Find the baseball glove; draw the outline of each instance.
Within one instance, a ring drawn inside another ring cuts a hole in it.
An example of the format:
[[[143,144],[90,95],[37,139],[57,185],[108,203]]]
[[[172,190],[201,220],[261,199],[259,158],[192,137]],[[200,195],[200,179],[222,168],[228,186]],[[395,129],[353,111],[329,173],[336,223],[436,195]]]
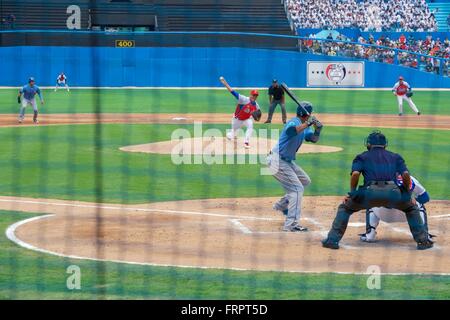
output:
[[[19,105],[20,103],[21,105],[21,98],[19,95],[17,99]]]
[[[259,110],[257,110],[252,113],[252,117],[256,120],[254,121],[260,121],[261,117],[262,117],[262,113],[261,110],[257,109]]]
[[[410,91],[406,93],[407,98],[408,97],[412,97],[413,96],[413,92],[411,91]]]

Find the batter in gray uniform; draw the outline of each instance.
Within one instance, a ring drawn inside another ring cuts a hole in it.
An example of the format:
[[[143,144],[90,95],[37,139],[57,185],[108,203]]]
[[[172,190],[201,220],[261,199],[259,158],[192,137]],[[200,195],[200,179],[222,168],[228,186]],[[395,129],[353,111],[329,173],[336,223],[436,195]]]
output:
[[[300,226],[299,221],[301,212],[302,200],[304,189],[311,181],[306,172],[294,162],[296,154],[304,140],[310,142],[316,143],[319,139],[320,133],[323,126],[316,118],[310,115],[312,111],[312,107],[311,103],[305,101],[300,103],[297,109],[297,116],[289,121],[285,126],[278,142],[267,159],[269,167],[274,177],[280,182],[286,193],[278,202],[274,204],[274,209],[281,211],[286,215],[286,220],[283,227],[283,231],[292,232],[307,231],[307,228]],[[315,130],[310,127],[313,126]]]

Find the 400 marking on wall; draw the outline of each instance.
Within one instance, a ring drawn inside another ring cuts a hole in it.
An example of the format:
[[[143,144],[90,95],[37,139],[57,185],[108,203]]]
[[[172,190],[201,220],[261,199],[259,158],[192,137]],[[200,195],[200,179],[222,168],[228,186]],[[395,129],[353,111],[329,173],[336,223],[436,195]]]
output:
[[[130,48],[135,47],[135,41],[133,40],[116,40],[115,43],[116,48]]]

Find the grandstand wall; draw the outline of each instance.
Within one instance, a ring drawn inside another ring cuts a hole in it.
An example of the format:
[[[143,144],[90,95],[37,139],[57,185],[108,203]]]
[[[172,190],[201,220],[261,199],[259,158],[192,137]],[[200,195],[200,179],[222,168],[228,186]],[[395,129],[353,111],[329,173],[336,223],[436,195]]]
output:
[[[24,84],[29,76],[34,76],[40,86],[53,86],[58,72],[65,71],[72,86],[109,87],[135,86],[140,87],[219,87],[218,75],[223,75],[236,87],[265,87],[275,77],[288,83],[293,87],[307,87],[307,61],[356,61],[340,57],[334,57],[306,54],[290,51],[269,49],[208,47],[201,48],[195,47],[155,47],[118,49],[109,47],[94,47],[14,46],[16,47],[0,47],[1,60],[9,62],[3,66],[0,75],[0,86],[19,86]],[[423,72],[407,67],[364,61],[365,88],[390,88],[400,75],[405,76],[414,88],[450,88],[450,78]]]

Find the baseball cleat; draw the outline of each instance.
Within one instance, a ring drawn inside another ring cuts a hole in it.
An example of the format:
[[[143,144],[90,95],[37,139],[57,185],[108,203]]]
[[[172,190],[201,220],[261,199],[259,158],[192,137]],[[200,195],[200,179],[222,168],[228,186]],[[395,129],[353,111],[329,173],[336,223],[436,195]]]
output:
[[[402,116],[402,113],[399,113],[398,116]]]
[[[22,123],[24,119],[23,118],[19,118],[18,121],[20,124]]]
[[[417,112],[417,115],[421,115],[421,113],[419,112]]]
[[[272,122],[268,120],[267,120],[263,123],[268,124]]]
[[[334,249],[335,250],[339,249],[339,243],[337,242],[332,241],[327,238],[321,241],[324,248]]]
[[[425,250],[429,249],[433,247],[433,242],[434,241],[428,240],[424,242],[418,242],[417,245],[417,249],[420,250]]]
[[[299,225],[299,224],[295,224],[288,227],[283,227],[282,231],[283,230],[285,232],[304,232],[308,231],[308,228]]]
[[[36,120],[33,120],[34,124],[39,124],[39,122],[36,118]]]
[[[372,228],[370,232],[364,234],[360,234],[360,239],[361,241],[370,243],[375,242],[376,234],[377,234],[375,230],[375,229]]]
[[[249,149],[250,148],[249,143],[245,143],[244,148]]]

